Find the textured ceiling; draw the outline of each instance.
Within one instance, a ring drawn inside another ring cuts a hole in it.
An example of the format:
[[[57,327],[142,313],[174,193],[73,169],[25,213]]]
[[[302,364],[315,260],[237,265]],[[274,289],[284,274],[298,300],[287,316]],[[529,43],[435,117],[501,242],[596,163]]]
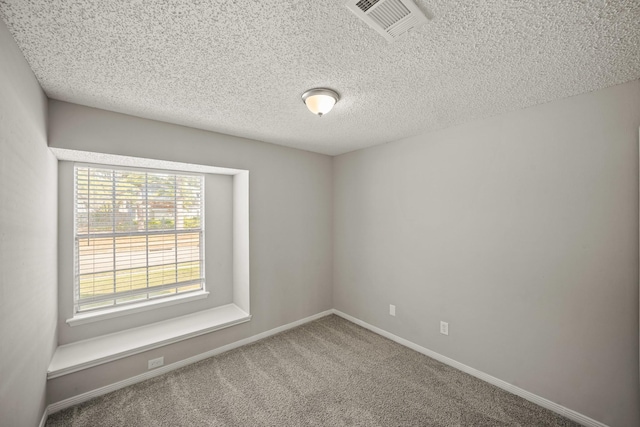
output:
[[[391,44],[357,18],[344,6],[344,0],[327,1],[241,0],[157,0],[0,0],[0,13],[49,97],[114,111],[270,142],[333,155],[561,98],[640,78],[640,0],[457,0],[432,0],[415,2],[432,18],[426,25]],[[300,98],[303,91],[320,86],[332,88],[343,97],[331,113],[319,119],[307,111]]]

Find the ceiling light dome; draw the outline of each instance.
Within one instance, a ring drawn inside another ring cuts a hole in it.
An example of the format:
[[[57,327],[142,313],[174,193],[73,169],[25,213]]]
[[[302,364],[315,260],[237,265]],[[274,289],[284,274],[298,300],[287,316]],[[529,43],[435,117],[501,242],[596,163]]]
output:
[[[337,102],[339,100],[339,96],[335,91],[324,88],[317,88],[306,91],[302,96],[302,98],[309,110],[316,115],[321,116],[329,112]]]

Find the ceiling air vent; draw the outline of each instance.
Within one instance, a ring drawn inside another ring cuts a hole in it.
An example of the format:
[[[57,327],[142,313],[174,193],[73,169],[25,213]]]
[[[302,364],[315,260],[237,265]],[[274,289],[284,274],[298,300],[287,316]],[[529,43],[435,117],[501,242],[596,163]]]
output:
[[[428,21],[427,18],[421,10],[410,0],[348,0],[346,6],[357,16],[390,41],[394,40],[411,29],[419,26]]]

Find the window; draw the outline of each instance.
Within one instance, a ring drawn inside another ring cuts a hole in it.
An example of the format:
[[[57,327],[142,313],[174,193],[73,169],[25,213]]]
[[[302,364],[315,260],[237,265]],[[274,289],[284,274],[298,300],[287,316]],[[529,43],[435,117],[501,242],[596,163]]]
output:
[[[115,169],[102,166],[75,165],[75,256],[74,313],[83,313],[175,296],[204,290],[204,179],[202,175],[135,169]]]

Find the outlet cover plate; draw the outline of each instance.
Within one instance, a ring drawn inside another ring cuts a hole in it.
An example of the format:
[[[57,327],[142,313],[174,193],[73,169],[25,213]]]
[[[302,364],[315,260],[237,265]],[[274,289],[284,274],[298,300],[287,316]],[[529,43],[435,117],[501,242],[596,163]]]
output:
[[[389,309],[389,313],[391,316],[395,316],[396,314],[396,306],[390,304]]]
[[[448,323],[443,321],[441,321],[440,324],[440,333],[444,335],[448,335]]]
[[[160,357],[158,358],[149,360],[148,363],[148,369],[152,369],[157,368],[164,365],[164,357]]]

